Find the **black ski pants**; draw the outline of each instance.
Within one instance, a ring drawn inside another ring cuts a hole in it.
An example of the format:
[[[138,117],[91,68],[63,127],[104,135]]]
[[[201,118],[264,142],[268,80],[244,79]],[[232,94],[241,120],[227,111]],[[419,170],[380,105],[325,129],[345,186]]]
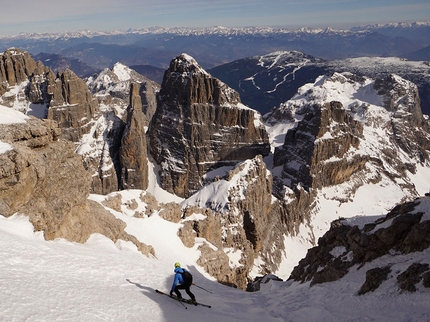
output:
[[[195,300],[195,296],[194,295],[190,290],[190,288],[191,284],[178,284],[174,289],[174,291],[178,297],[182,297],[182,296],[179,290],[182,289],[186,290],[185,291],[191,299],[191,300]]]

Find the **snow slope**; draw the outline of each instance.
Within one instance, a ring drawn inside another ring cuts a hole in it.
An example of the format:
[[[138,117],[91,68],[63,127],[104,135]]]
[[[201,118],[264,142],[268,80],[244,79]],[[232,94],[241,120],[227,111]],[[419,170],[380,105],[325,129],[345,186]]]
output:
[[[25,216],[15,215],[9,218],[0,217],[0,306],[0,321],[9,321],[188,321],[344,321],[428,321],[430,293],[422,291],[413,294],[405,293],[399,295],[395,285],[384,284],[376,291],[363,296],[355,295],[364,281],[365,271],[374,266],[393,261],[392,256],[384,257],[360,270],[353,271],[340,281],[309,287],[308,283],[301,284],[289,282],[271,282],[263,285],[260,292],[248,293],[219,284],[197,269],[195,250],[184,248],[174,232],[179,225],[165,221],[156,215],[144,219],[132,218],[135,222],[134,230],[139,233],[139,238],[152,239],[158,258],[146,258],[128,243],[122,242],[115,244],[103,236],[95,234],[84,244],[71,243],[61,239],[45,241],[41,233],[33,233],[33,227]],[[173,278],[173,263],[179,261],[194,273],[194,282],[212,293],[193,286],[192,290],[200,302],[210,304],[212,308],[189,306],[187,310],[179,303],[155,292],[155,288],[168,292]],[[422,253],[403,255],[399,267],[415,261],[430,262],[430,249]]]
[[[353,268],[345,277],[338,281],[309,287],[309,283],[277,282],[271,281],[261,286],[261,292],[250,293],[221,285],[199,268],[196,262],[199,256],[197,248],[203,240],[197,239],[194,248],[185,248],[176,233],[181,224],[165,221],[155,213],[149,217],[137,218],[132,215],[147,206],[140,200],[141,190],[118,191],[123,201],[121,212],[110,211],[117,217],[127,223],[127,231],[143,242],[150,244],[156,249],[156,257],[148,258],[138,252],[135,246],[128,242],[120,241],[115,244],[104,236],[95,233],[85,244],[72,243],[61,239],[45,241],[41,232],[33,233],[33,227],[26,216],[17,214],[9,218],[0,217],[0,321],[16,322],[27,321],[148,321],[153,322],[176,321],[221,321],[225,322],[244,321],[428,321],[430,293],[420,287],[418,292],[400,294],[393,277],[374,292],[358,297],[357,292],[365,280],[365,271],[391,263],[394,272],[406,268],[413,262],[430,263],[430,251],[399,256],[386,256],[366,265],[361,269]],[[209,308],[183,305],[155,292],[156,288],[168,293],[173,279],[173,265],[177,260],[193,273],[196,285],[191,288],[198,301],[213,306]],[[155,184],[155,170],[150,172],[150,191],[162,202],[181,201],[161,189]],[[427,212],[425,218],[430,218],[430,203],[428,199],[418,210]],[[365,216],[348,220],[362,225],[369,220]],[[91,199],[99,202],[110,196],[90,195]],[[132,210],[126,206],[132,200],[138,201],[138,207]]]

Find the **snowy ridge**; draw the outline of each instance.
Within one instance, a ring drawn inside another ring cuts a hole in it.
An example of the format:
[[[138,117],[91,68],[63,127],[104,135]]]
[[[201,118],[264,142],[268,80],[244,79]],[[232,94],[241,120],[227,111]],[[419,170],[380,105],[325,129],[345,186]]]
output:
[[[87,85],[92,89],[92,91],[98,95],[105,95],[111,92],[128,92],[130,84],[129,81],[133,79],[133,72],[135,75],[136,72],[124,65],[120,63],[116,63],[111,69],[107,68],[100,73],[94,76],[89,77],[86,81]]]
[[[92,38],[100,36],[125,35],[128,34],[141,34],[139,35],[151,34],[155,35],[166,34],[184,36],[207,36],[211,35],[226,36],[260,35],[264,36],[288,34],[321,34],[325,33],[352,34],[353,32],[346,30],[337,30],[330,28],[323,29],[319,28],[308,28],[292,29],[282,28],[260,27],[247,27],[237,28],[231,27],[213,26],[215,27],[203,28],[198,28],[176,27],[169,28],[159,27],[153,27],[138,29],[118,30],[103,32],[105,31],[83,30],[71,32],[47,33],[22,33],[16,36],[0,36],[0,39],[34,39],[55,40],[60,39],[65,40],[84,37]]]
[[[392,208],[392,200],[407,200],[412,195],[421,196],[428,192],[430,184],[425,178],[430,178],[430,170],[428,162],[421,162],[419,158],[414,155],[410,155],[398,147],[392,147],[393,157],[400,160],[405,164],[412,164],[417,168],[415,173],[407,171],[405,176],[398,172],[393,166],[390,159],[383,154],[384,149],[393,146],[388,125],[403,120],[395,118],[395,114],[386,110],[383,106],[383,98],[373,88],[374,80],[365,77],[361,82],[350,81],[348,73],[342,74],[336,73],[332,76],[321,76],[314,83],[302,86],[294,97],[280,106],[277,112],[285,115],[285,119],[280,119],[278,114],[274,113],[274,117],[267,117],[266,126],[273,142],[284,142],[285,128],[292,128],[296,126],[312,106],[321,106],[332,101],[339,101],[353,118],[363,124],[363,132],[364,138],[360,140],[359,149],[350,149],[344,158],[351,158],[362,155],[368,156],[372,159],[381,160],[383,165],[379,169],[371,163],[367,163],[367,170],[361,175],[352,177],[351,180],[338,185],[327,187],[317,191],[316,206],[313,210],[313,217],[310,231],[303,224],[301,231],[304,235],[306,231],[317,239],[328,230],[331,222],[341,216],[347,218],[359,215],[372,215],[385,213]],[[408,100],[407,94],[405,98],[399,97],[397,113],[408,114],[407,107],[401,103]],[[394,77],[406,88],[415,85],[399,77]],[[318,140],[331,139],[338,133],[328,132]],[[372,183],[378,175],[382,179],[377,184]],[[291,247],[298,247],[299,240],[294,240]],[[412,191],[405,190],[405,186],[413,186]],[[275,167],[271,172],[278,173]],[[332,162],[337,160],[331,159],[325,162]],[[286,125],[279,126],[279,121]],[[385,173],[381,173],[380,169],[384,169]],[[393,181],[392,176],[398,179]]]
[[[398,28],[407,29],[419,27],[430,27],[430,22],[400,22],[396,23],[378,24],[376,24],[363,25],[356,27],[352,28],[352,30],[365,30],[369,29],[388,28]]]
[[[428,62],[424,61],[410,61],[404,58],[396,57],[357,57],[355,58],[348,58],[341,60],[335,60],[327,63],[333,68],[342,69],[348,68],[354,72],[358,72],[362,74],[365,74],[371,77],[379,73],[383,74],[384,72],[396,70],[397,74],[411,71],[424,77],[429,74],[430,66]]]
[[[184,36],[207,36],[211,35],[228,36],[259,35],[263,36],[289,34],[319,34],[336,33],[340,35],[345,34],[352,34],[356,32],[366,32],[372,29],[393,27],[398,28],[403,28],[430,27],[430,22],[400,22],[396,23],[364,25],[345,30],[330,28],[311,28],[307,27],[295,29],[283,28],[276,28],[261,26],[239,27],[233,27],[215,26],[203,28],[175,27],[168,28],[155,26],[146,28],[121,30],[104,31],[90,30],[88,29],[76,31],[66,31],[54,33],[21,33],[15,36],[0,36],[0,39],[49,39],[51,40],[60,39],[64,40],[83,37],[92,38],[102,36],[122,35],[133,34],[155,34],[168,34]]]

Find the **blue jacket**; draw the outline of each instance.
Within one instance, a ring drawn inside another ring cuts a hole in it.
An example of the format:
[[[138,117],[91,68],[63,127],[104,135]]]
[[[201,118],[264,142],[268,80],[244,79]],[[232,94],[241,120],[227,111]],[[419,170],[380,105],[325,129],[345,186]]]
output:
[[[175,290],[174,289],[178,283],[179,281],[179,284],[183,284],[184,282],[184,280],[181,273],[182,273],[188,270],[179,267],[174,269],[175,274],[174,279],[171,290]]]

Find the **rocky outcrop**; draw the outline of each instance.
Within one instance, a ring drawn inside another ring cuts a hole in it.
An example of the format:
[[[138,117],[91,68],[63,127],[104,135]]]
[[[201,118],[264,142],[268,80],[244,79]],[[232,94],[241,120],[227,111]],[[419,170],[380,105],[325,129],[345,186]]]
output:
[[[30,56],[28,53],[16,48],[11,48],[0,55],[0,96],[4,94],[8,89],[9,86],[14,86],[28,80],[28,76],[33,74],[37,69],[37,73],[43,72],[42,71],[41,65],[36,63]]]
[[[363,130],[363,126],[351,116],[347,112],[340,102],[333,101],[322,106],[311,106],[303,112],[303,120],[293,129],[287,132],[283,146],[275,151],[274,165],[283,165],[282,177],[288,179],[290,183],[289,187],[295,188],[299,183],[306,189],[334,185],[345,182],[355,173],[363,169],[365,164],[368,160],[367,156],[355,156],[351,159],[345,158],[351,149],[358,149]]]
[[[29,115],[34,115],[39,118],[55,120],[59,125],[60,137],[76,143],[80,141],[84,135],[90,132],[92,124],[98,113],[98,104],[89,91],[84,81],[79,78],[69,70],[55,74],[40,62],[35,62],[28,53],[15,48],[7,50],[1,57],[0,78],[1,83],[0,98],[1,104],[18,110]],[[118,190],[116,173],[110,173],[107,166],[99,168],[101,175],[93,175],[93,192],[111,191],[113,185]],[[112,135],[103,136],[99,138],[99,143],[103,148],[103,152],[97,160],[93,152],[89,158],[84,160],[84,167],[90,171],[93,165],[102,163],[100,158],[105,164],[110,152],[110,145],[106,143]],[[96,122],[96,128],[93,132],[96,142],[100,129],[99,123]],[[113,182],[107,178],[114,178]],[[17,87],[12,91],[12,86]]]
[[[147,160],[145,130],[156,108],[156,96],[159,86],[123,65],[117,63],[112,70],[107,69],[96,77],[89,79],[87,84],[70,70],[61,71],[55,74],[40,62],[35,62],[28,53],[17,49],[10,49],[1,56],[0,69],[0,103],[31,115],[56,121],[61,129],[61,138],[77,144],[76,152],[82,156],[84,167],[92,175],[91,192],[105,194],[125,188],[138,188],[145,189],[147,185]],[[130,88],[133,81],[141,85],[131,92]],[[95,97],[91,94],[88,85],[95,92]],[[128,109],[129,113],[125,113],[127,106],[132,104],[132,108]],[[11,86],[18,86],[19,90],[11,90]]]
[[[209,273],[222,283],[244,289],[248,286],[250,271],[257,266],[261,274],[275,271],[280,263],[284,251],[283,236],[285,232],[285,222],[278,202],[272,200],[272,178],[261,156],[257,156],[238,165],[223,178],[207,186],[190,198],[184,206],[184,225],[179,234],[184,242],[188,247],[194,246],[194,237],[204,238],[214,246],[202,245],[199,263]],[[227,196],[209,195],[206,191],[220,191],[227,192]],[[205,200],[203,196],[209,196],[210,200]],[[190,206],[197,203],[200,207]],[[259,264],[254,262],[259,257]],[[215,245],[216,250],[212,249]]]
[[[62,138],[66,139],[73,142],[77,142],[81,139],[83,135],[89,132],[91,123],[94,116],[99,109],[97,100],[91,95],[85,82],[70,70],[66,70],[63,72],[59,72],[54,79],[53,74],[48,72],[45,76],[45,84],[49,98],[49,105],[47,118],[55,120],[59,125],[62,130]]]
[[[132,84],[130,92],[130,104],[127,110],[127,123],[122,137],[119,157],[121,168],[120,185],[120,189],[138,189],[145,190],[148,186],[148,163],[147,148],[144,124],[144,115],[142,111],[142,105],[139,90],[140,86],[137,84]]]
[[[139,74],[135,71],[120,63],[116,63],[111,69],[106,68],[102,72],[87,79],[87,84],[94,96],[102,103],[108,106],[124,106],[124,110],[127,107],[130,99],[130,92],[131,84],[134,83],[139,84],[139,94],[141,99],[142,109],[145,116],[145,126],[148,126],[156,109],[156,96],[160,88],[160,85]]]
[[[401,163],[397,157],[399,148],[417,162],[428,162],[430,143],[428,123],[424,120],[419,103],[417,86],[395,75],[372,82],[368,79],[350,74],[336,74],[317,80],[314,87],[301,89],[297,96],[283,106],[274,115],[282,115],[287,120],[299,120],[294,128],[288,131],[283,145],[275,150],[274,165],[283,167],[281,178],[288,187],[294,189],[299,185],[307,190],[342,184],[357,178],[354,190],[365,182],[378,182],[382,177],[366,175],[370,164],[378,168],[384,168],[381,172],[392,178],[405,176],[405,171],[415,172],[414,165]],[[380,142],[386,141],[385,146],[379,150],[369,145],[370,137],[365,136],[365,131],[370,132],[373,127],[380,128],[381,133],[385,133],[384,138],[381,134]],[[339,101],[330,98],[340,94],[335,89],[349,86],[356,94],[349,96],[339,96],[343,101],[363,99],[345,106]],[[371,107],[379,98],[384,105],[386,112],[377,111],[380,107]],[[375,94],[369,94],[369,87],[373,90]],[[358,151],[369,151],[363,154]],[[370,95],[377,97],[372,99]],[[413,190],[413,186],[407,188]]]
[[[0,154],[0,213],[7,217],[17,213],[28,215],[36,231],[43,231],[46,239],[64,238],[75,242],[85,242],[92,233],[100,233],[110,238],[115,242],[119,239],[132,241],[142,253],[147,255],[155,253],[152,248],[140,242],[134,237],[125,232],[125,223],[117,219],[97,204],[88,200],[90,189],[90,176],[83,168],[80,156],[74,153],[74,145],[71,141],[57,140],[61,135],[61,130],[53,120],[42,120],[29,116],[24,123],[0,124],[0,141],[4,144],[9,144],[11,148]]]
[[[55,75],[49,68],[43,66],[41,62],[35,62],[28,53],[16,48],[12,48],[4,52],[0,60],[0,93],[2,104],[9,107],[13,107],[25,113],[36,114],[40,117],[55,120],[59,125],[62,132],[61,137],[74,142],[78,142],[82,135],[89,132],[89,124],[98,110],[97,100],[93,98],[84,81],[71,71],[66,70]],[[20,91],[9,91],[11,86],[18,86]]]
[[[90,132],[80,142],[76,152],[82,155],[85,167],[92,175],[92,192],[100,194],[108,194],[119,189],[136,188],[146,189],[147,183],[146,167],[147,159],[145,131],[154,113],[156,106],[156,94],[159,89],[159,85],[147,79],[124,65],[118,63],[111,69],[106,69],[100,73],[87,79],[87,84],[93,94],[97,99],[101,107],[101,115],[92,124]]]
[[[360,268],[369,263],[386,255],[390,257],[390,265],[372,268],[366,272],[366,280],[362,287],[357,292],[361,294],[376,290],[384,280],[396,277],[401,289],[415,292],[417,283],[428,278],[429,264],[412,263],[405,271],[401,271],[398,267],[394,270],[394,266],[398,260],[404,270],[406,264],[401,255],[422,252],[430,247],[430,217],[428,211],[428,206],[430,199],[426,197],[415,201],[399,205],[384,217],[370,223],[357,225],[354,220],[346,220],[340,219],[332,223],[332,227],[324,236],[319,239],[317,246],[309,250],[306,256],[293,271],[289,279],[302,282],[310,282],[310,285],[318,284],[337,280],[348,274],[353,266]]]
[[[290,123],[283,145],[276,148],[274,155],[274,166],[282,169],[280,175],[274,177],[273,194],[281,201],[288,224],[288,231],[292,234],[298,233],[299,223],[308,223],[318,207],[316,198],[319,192],[328,187],[343,187],[336,190],[343,193],[334,194],[329,198],[343,204],[352,201],[357,190],[368,184],[379,184],[390,181],[411,196],[418,196],[417,192],[409,177],[416,173],[417,167],[428,165],[430,136],[427,122],[423,117],[420,109],[416,86],[394,75],[384,80],[373,80],[347,73],[341,74],[336,73],[330,76],[321,76],[314,83],[302,87],[294,97],[267,116],[267,123],[274,124],[281,122]],[[403,160],[401,155],[407,155],[408,161]]]
[[[169,69],[166,71],[161,88],[156,111],[149,129],[150,145],[150,151],[156,162],[161,165],[160,176],[161,184],[164,189],[183,197],[189,196],[202,186],[203,176],[208,170],[236,163],[241,160],[252,158],[257,154],[268,155],[270,148],[267,134],[261,120],[259,113],[241,104],[238,93],[202,69],[192,57],[182,54],[171,61]]]
[[[392,113],[391,123],[389,125],[393,133],[393,143],[397,145],[405,152],[416,157],[422,162],[429,161],[428,151],[430,150],[430,142],[427,136],[423,135],[422,128],[428,133],[430,129],[428,122],[424,119],[420,105],[420,100],[418,88],[415,84],[407,81],[396,75],[390,75],[385,78],[375,80],[374,88],[383,98],[384,106],[388,111]]]

